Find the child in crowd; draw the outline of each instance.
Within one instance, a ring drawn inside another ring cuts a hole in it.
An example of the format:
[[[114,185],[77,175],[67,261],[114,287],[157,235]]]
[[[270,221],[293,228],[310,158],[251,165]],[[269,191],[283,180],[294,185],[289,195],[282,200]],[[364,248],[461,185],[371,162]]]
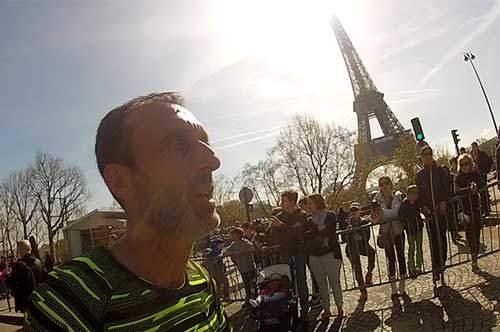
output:
[[[223,259],[221,255],[222,250],[225,245],[225,241],[220,237],[216,236],[209,239],[209,247],[204,250],[203,254],[205,258],[204,265],[207,270],[214,279],[221,290],[223,299],[229,299],[229,284],[225,273],[225,269]]]
[[[409,246],[408,257],[408,265],[410,277],[414,278],[421,272],[423,253],[422,245],[423,237],[423,223],[418,202],[418,188],[416,185],[412,185],[407,188],[407,196],[401,205],[399,212],[399,218],[408,237]]]
[[[362,302],[367,300],[367,293],[366,286],[372,285],[372,272],[375,266],[375,249],[369,244],[370,236],[370,228],[368,227],[362,229],[358,229],[361,226],[369,223],[369,221],[361,217],[361,211],[359,203],[352,203],[350,207],[350,215],[347,221],[347,230],[356,229],[357,230],[346,233],[347,246],[346,247],[346,253],[350,261],[352,267],[355,273],[355,276],[361,292],[359,301]],[[368,257],[368,266],[365,278],[364,280],[360,258],[360,254]]]
[[[249,308],[250,306],[249,300],[252,298],[252,288],[253,282],[256,276],[256,268],[253,255],[254,247],[252,243],[244,237],[243,229],[239,228],[233,228],[230,232],[232,243],[227,247],[222,250],[222,255],[231,257],[242,277],[245,291],[245,295],[246,301],[243,307]]]

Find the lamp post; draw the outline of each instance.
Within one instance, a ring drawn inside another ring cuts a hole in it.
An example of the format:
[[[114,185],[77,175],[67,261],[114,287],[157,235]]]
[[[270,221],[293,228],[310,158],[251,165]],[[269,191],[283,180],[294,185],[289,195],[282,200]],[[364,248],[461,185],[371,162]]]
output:
[[[475,55],[470,52],[464,52],[464,61],[469,62],[470,62],[481,88],[487,104],[492,120],[494,125],[496,136],[499,140],[500,138],[500,134],[498,130],[498,128],[490,103],[483,85],[478,73],[475,67],[473,60],[475,59]]]

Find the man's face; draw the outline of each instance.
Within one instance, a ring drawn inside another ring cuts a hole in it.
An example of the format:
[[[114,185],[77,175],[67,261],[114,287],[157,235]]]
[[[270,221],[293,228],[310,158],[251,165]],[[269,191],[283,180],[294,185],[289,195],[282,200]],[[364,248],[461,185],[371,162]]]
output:
[[[476,144],[472,144],[471,147],[471,149],[473,153],[477,153],[477,152],[479,149],[478,145]]]
[[[422,161],[424,165],[429,166],[432,164],[433,160],[433,156],[432,152],[428,149],[427,149],[423,151],[422,156]]]
[[[408,200],[412,203],[416,202],[418,198],[418,194],[416,193],[409,193],[408,196]]]
[[[361,213],[362,212],[358,209],[354,209],[356,210],[351,210],[351,214],[353,219],[360,219]]]
[[[131,113],[126,122],[126,130],[130,130],[130,146],[133,162],[131,169],[132,189],[131,199],[126,203],[128,210],[131,206],[136,209],[145,227],[154,227],[159,232],[173,236],[186,236],[197,239],[218,226],[219,220],[212,197],[213,191],[212,174],[221,164],[208,143],[208,135],[200,123],[189,111],[178,105],[153,103],[148,105],[141,106],[141,110]]]

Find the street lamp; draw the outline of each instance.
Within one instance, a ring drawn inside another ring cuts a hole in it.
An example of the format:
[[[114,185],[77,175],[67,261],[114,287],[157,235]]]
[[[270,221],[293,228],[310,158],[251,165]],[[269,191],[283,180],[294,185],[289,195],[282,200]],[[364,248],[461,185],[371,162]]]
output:
[[[498,130],[498,128],[490,103],[483,85],[478,73],[475,67],[473,60],[475,59],[475,55],[470,52],[464,52],[464,61],[469,62],[470,62],[476,76],[478,80],[484,96],[494,125],[496,135],[499,140],[500,138],[500,134]]]

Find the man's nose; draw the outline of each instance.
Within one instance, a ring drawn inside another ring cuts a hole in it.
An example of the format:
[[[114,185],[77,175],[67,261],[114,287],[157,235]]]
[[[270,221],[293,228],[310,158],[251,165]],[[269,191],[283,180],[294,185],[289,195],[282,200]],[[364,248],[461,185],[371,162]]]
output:
[[[202,144],[203,156],[203,160],[206,161],[206,167],[210,168],[213,171],[217,170],[220,166],[220,160],[216,155],[216,154],[212,147],[208,144],[204,142],[200,141],[201,146]]]

